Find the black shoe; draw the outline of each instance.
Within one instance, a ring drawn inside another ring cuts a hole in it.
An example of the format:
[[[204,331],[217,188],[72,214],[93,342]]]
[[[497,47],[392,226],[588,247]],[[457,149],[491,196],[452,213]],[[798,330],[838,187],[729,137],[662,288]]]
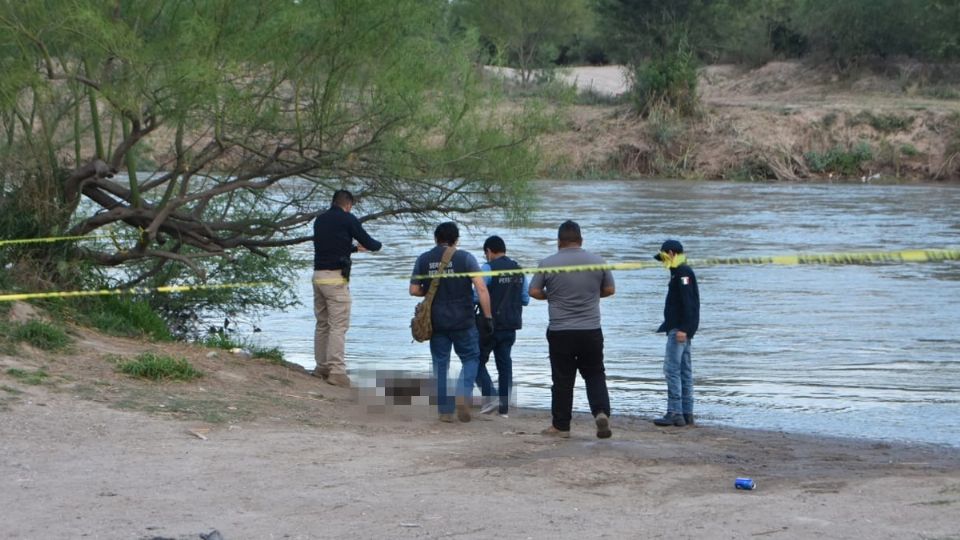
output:
[[[695,422],[694,416],[692,413],[688,414],[684,413],[686,414],[683,414],[683,418],[685,422],[686,425],[692,427],[696,425]]]
[[[658,426],[671,426],[682,427],[687,425],[682,414],[678,413],[672,413],[668,412],[663,417],[654,419],[653,423]]]
[[[610,428],[610,424],[609,417],[605,413],[601,412],[595,417],[595,421],[597,429],[597,437],[603,439],[612,437],[612,432]]]

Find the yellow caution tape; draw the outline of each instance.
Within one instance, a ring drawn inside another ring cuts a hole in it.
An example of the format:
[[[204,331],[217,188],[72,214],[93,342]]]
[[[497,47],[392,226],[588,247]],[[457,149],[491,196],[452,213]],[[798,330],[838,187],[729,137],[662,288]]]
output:
[[[913,262],[938,262],[954,260],[960,260],[960,250],[946,249],[930,249],[928,250],[908,250],[889,252],[863,252],[820,254],[803,254],[779,256],[755,257],[711,258],[688,261],[691,266],[746,265],[798,265],[811,264],[844,265]],[[650,268],[663,268],[663,264],[655,261],[648,262],[631,262],[594,265],[576,265],[541,268],[528,268],[505,270],[452,273],[446,273],[440,276],[432,275],[414,275],[409,279],[416,280],[439,278],[465,278],[506,275],[563,273],[570,272],[614,270],[636,270]]]
[[[271,285],[271,282],[249,282],[245,283],[213,284],[207,285],[176,285],[156,287],[135,287],[112,289],[89,290],[10,294],[0,295],[0,302],[49,298],[64,298],[134,294],[169,293],[186,292],[200,290],[246,288],[261,287]]]
[[[786,256],[705,259],[701,261],[694,261],[699,265],[703,266],[716,265],[762,265],[767,264],[782,265],[825,264],[829,265],[893,263],[908,262],[939,262],[951,260],[960,260],[960,250],[936,249],[929,250],[908,250],[889,252],[865,252],[822,254],[801,254]]]
[[[78,241],[100,239],[111,238],[111,235],[83,235],[79,236],[63,236],[55,237],[33,238],[22,239],[0,240],[0,246],[37,243],[51,243],[69,241]]]
[[[960,260],[960,250],[946,249],[908,250],[889,252],[873,252],[818,254],[803,254],[780,256],[755,257],[712,258],[689,261],[692,266],[743,265],[792,265],[815,264],[840,265],[858,264],[936,262]],[[136,287],[113,289],[8,294],[0,295],[0,302],[48,298],[62,298],[136,294],[171,293],[201,290],[263,287],[273,284],[269,282],[247,282],[241,283],[203,285],[176,285],[157,287]],[[571,272],[611,270],[634,270],[664,267],[661,263],[653,261],[592,265],[578,265],[542,268],[527,268],[507,270],[454,273],[444,273],[440,278],[465,278],[506,275],[560,273]],[[344,284],[349,282],[344,278],[314,279],[316,284]],[[439,276],[416,275],[409,278],[414,280],[431,279]]]

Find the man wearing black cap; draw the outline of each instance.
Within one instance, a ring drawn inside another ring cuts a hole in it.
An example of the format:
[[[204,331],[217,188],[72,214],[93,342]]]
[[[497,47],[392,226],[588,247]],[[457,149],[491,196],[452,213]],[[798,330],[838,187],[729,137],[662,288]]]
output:
[[[685,426],[694,424],[693,405],[693,381],[691,351],[691,342],[698,328],[700,303],[698,287],[694,271],[686,262],[683,247],[679,241],[670,239],[664,242],[654,258],[664,264],[671,274],[664,309],[664,321],[656,332],[667,332],[667,340],[663,369],[667,385],[667,411],[664,416],[653,421],[657,426]]]

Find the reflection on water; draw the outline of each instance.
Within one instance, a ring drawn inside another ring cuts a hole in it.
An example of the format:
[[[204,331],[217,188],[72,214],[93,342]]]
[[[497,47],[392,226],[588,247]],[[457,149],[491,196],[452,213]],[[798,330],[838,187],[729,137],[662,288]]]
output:
[[[697,268],[702,298],[702,325],[693,344],[698,414],[707,422],[792,431],[960,445],[960,262],[929,264],[860,266],[725,266]],[[955,247],[960,245],[960,189],[940,186],[768,185],[644,181],[572,182],[539,182],[541,207],[523,228],[509,228],[496,216],[473,216],[462,220],[461,246],[480,258],[482,241],[491,233],[505,237],[510,255],[529,268],[555,250],[556,227],[567,218],[580,222],[587,247],[613,262],[648,260],[667,236],[681,239],[691,259],[786,254]],[[407,296],[407,280],[416,255],[432,246],[431,231],[418,231],[397,223],[375,222],[366,227],[385,244],[382,252],[354,257],[353,314],[347,349],[348,363],[355,370],[398,369],[429,372],[429,346],[411,342],[408,325],[416,299]],[[665,269],[616,272],[617,295],[602,302],[608,381],[615,413],[651,416],[662,412],[666,400],[660,365],[665,338],[653,333],[661,319],[667,276]],[[546,304],[532,301],[514,349],[514,375],[519,405],[548,408],[550,381],[545,339]],[[289,360],[313,367],[310,267],[301,274],[301,308],[264,317],[260,338],[267,344],[280,344]],[[574,406],[587,411],[581,382]]]

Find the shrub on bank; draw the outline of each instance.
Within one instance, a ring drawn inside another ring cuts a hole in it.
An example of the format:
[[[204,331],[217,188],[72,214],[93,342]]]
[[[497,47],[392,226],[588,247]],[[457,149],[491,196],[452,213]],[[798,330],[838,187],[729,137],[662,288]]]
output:
[[[873,151],[868,143],[862,141],[850,148],[846,148],[839,146],[834,147],[824,152],[811,151],[804,154],[805,161],[812,172],[821,173],[835,173],[846,177],[858,175],[863,164],[873,159]]]

